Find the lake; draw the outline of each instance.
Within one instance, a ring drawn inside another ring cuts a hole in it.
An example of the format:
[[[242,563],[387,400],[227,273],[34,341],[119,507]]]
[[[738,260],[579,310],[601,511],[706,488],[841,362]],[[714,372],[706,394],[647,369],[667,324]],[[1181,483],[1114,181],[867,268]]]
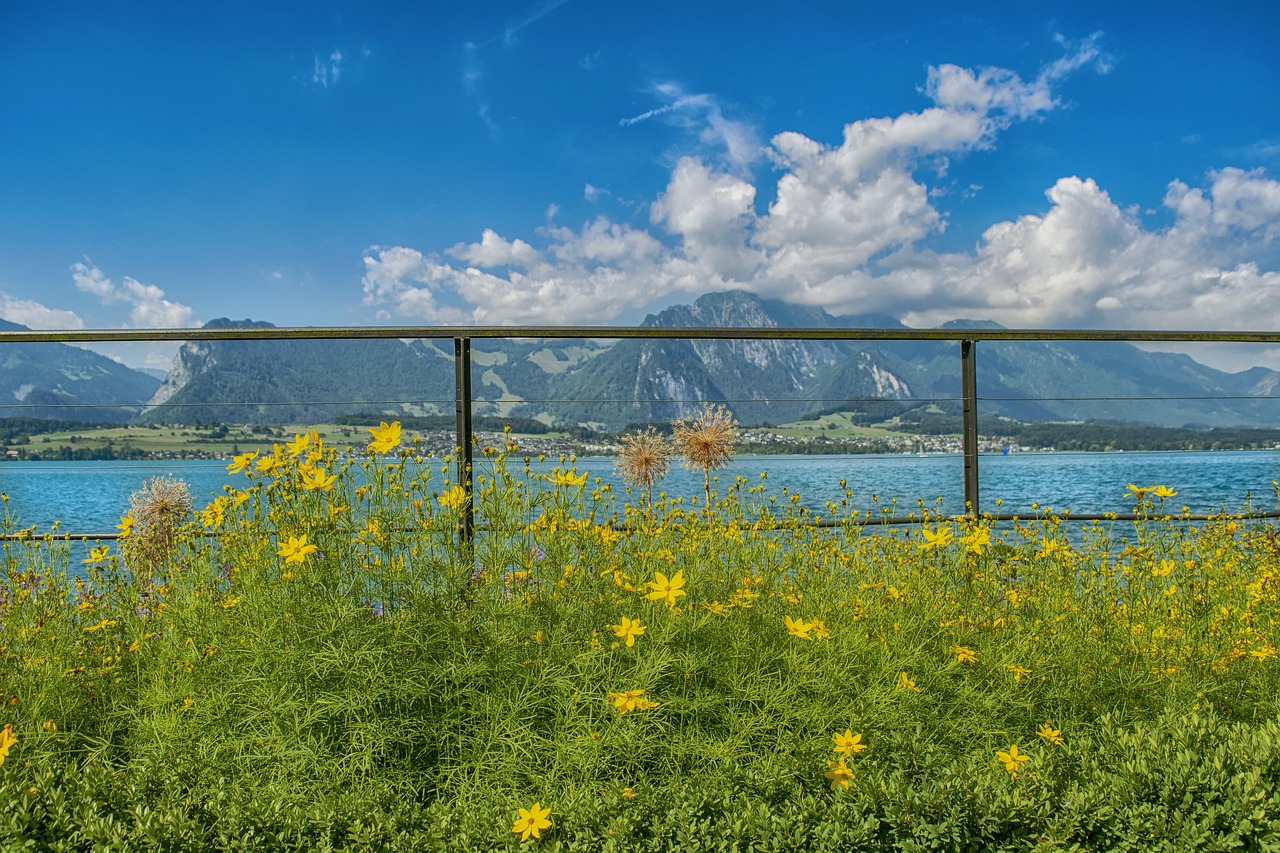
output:
[[[1145,486],[1165,484],[1179,491],[1169,504],[1176,512],[1186,505],[1192,512],[1238,511],[1249,501],[1255,511],[1278,508],[1272,481],[1280,478],[1280,451],[1210,452],[1055,453],[983,454],[979,463],[981,505],[984,510],[997,511],[996,498],[1002,499],[1001,512],[1030,512],[1031,504],[1079,513],[1132,510],[1133,502],[1125,490],[1129,483]],[[111,533],[129,507],[129,496],[151,477],[168,474],[187,481],[200,508],[228,483],[245,484],[243,476],[226,474],[226,461],[53,462],[0,462],[0,490],[9,495],[9,511],[21,526],[37,525],[44,532],[59,520],[61,533]],[[765,471],[770,494],[780,495],[783,488],[800,493],[806,506],[821,510],[826,501],[843,499],[842,478],[853,491],[853,507],[874,512],[896,497],[902,514],[915,509],[919,498],[932,508],[939,497],[944,513],[963,512],[963,458],[957,454],[934,455],[742,456],[719,473],[719,492],[740,475],[754,486]],[[702,475],[676,466],[662,486],[671,496],[702,494]],[[593,457],[578,459],[578,467],[622,489],[611,458]],[[548,460],[544,470],[549,473],[555,460]]]

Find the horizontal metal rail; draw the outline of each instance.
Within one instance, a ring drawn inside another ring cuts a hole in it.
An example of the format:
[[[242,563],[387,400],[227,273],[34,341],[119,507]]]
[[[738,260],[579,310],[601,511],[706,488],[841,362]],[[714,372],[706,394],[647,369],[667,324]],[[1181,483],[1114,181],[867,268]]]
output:
[[[1040,519],[1058,519],[1064,521],[1083,522],[1183,521],[1196,522],[1280,519],[1280,510],[1248,513],[1187,513],[1173,514],[1097,513],[980,513],[976,520],[989,523],[1036,521]],[[798,527],[824,529],[837,529],[847,527],[886,527],[975,521],[969,514],[953,515],[865,516],[860,514],[843,519],[827,519],[789,524],[751,525],[753,530],[769,532],[792,530]],[[59,542],[94,542],[115,541],[121,538],[120,533],[40,533],[32,534],[20,532],[0,536],[0,542],[54,543]],[[454,531],[443,529],[411,529],[391,528],[388,533],[404,533],[452,535]],[[600,525],[621,533],[635,533],[637,528],[627,525]],[[474,525],[473,534],[495,532],[492,528],[481,522]],[[217,538],[218,534],[205,532],[202,536]]]
[[[1280,396],[1234,395],[1134,395],[1100,396],[994,396],[979,394],[976,399],[983,402],[1134,402],[1237,401],[1280,402]],[[157,409],[195,409],[231,406],[273,407],[379,405],[401,405],[407,403],[444,405],[454,403],[454,399],[432,399],[414,398],[389,400],[330,400],[270,401],[238,400],[234,403],[175,403],[167,402],[145,407]],[[902,403],[923,404],[963,402],[962,396],[892,398],[886,397],[850,397],[830,397],[717,398],[716,402],[727,404],[842,403]],[[0,409],[65,409],[71,406],[77,409],[142,409],[144,405],[125,403],[16,403],[0,403]],[[645,405],[696,404],[706,402],[700,398],[664,398],[660,400],[638,400],[634,398],[593,398],[587,402],[599,403]],[[523,398],[518,402],[530,404],[568,404],[583,403],[583,399]]]
[[[1050,330],[970,328],[925,329],[729,327],[513,326],[400,326],[156,329],[0,330],[0,343],[71,342],[115,342],[249,340],[476,339],[486,338],[559,339],[811,340],[992,341],[1038,341],[1264,343],[1280,343],[1280,332],[1253,331],[1215,332],[1180,330]]]

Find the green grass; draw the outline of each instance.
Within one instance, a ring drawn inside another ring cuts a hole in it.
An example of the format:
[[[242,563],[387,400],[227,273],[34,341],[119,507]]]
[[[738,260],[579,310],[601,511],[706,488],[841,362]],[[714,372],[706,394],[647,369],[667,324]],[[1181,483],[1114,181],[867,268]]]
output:
[[[832,413],[819,416],[815,419],[803,420],[771,427],[762,431],[784,436],[804,439],[809,438],[824,437],[834,440],[866,438],[883,438],[908,435],[907,433],[898,432],[882,427],[868,426],[854,423],[849,413]]]
[[[111,445],[117,448],[133,448],[152,454],[177,454],[192,451],[223,455],[252,449],[271,439],[247,425],[230,425],[220,428],[163,426],[126,426],[60,431],[33,436],[26,445],[13,445],[37,452],[46,452],[63,447],[73,450],[81,448],[100,448]],[[331,443],[349,443],[357,440],[366,432],[358,428],[327,424],[314,426],[324,440]],[[276,435],[287,435],[299,429],[313,429],[313,427],[285,426],[270,427]]]
[[[699,494],[648,505],[597,481],[578,484],[571,460],[529,466],[496,454],[483,459],[475,497],[485,529],[468,555],[455,539],[459,504],[447,461],[358,453],[350,457],[300,439],[254,458],[241,484],[194,517],[170,550],[147,547],[145,518],[118,545],[87,553],[50,535],[2,545],[0,719],[16,736],[0,769],[0,846],[45,849],[517,849],[517,810],[541,803],[553,824],[523,844],[563,850],[1130,849],[1271,849],[1280,843],[1280,673],[1275,650],[1280,581],[1274,533],[1267,523],[1219,521],[1193,527],[1144,502],[1144,520],[1068,530],[1050,518],[996,530],[980,519],[874,533],[833,503],[824,516],[841,524],[817,530],[796,495],[736,480],[707,507]],[[841,760],[833,737],[850,730],[869,748],[846,759],[850,784],[833,786],[826,773]],[[631,647],[611,629],[626,617],[645,626]],[[1013,775],[999,756],[1015,745],[1030,758]],[[1062,734],[1058,744],[1037,734],[1046,723]],[[618,697],[643,690],[638,708]]]

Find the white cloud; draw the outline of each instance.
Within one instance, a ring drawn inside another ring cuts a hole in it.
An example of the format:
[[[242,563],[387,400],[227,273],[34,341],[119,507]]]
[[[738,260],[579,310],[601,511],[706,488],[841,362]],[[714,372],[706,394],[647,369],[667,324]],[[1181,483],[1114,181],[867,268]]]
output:
[[[696,159],[684,158],[677,164],[666,191],[651,207],[651,220],[666,227],[668,232],[680,238],[681,254],[688,263],[690,274],[700,270],[714,270],[719,276],[732,280],[743,280],[751,277],[763,259],[763,253],[749,245],[750,239],[749,229],[755,217],[754,204],[756,188],[746,181],[727,174],[718,174]]]
[[[921,263],[915,274],[931,279],[933,300],[927,309],[905,311],[908,321],[930,325],[959,315],[994,319],[1008,325],[1214,329],[1280,328],[1280,272],[1264,270],[1247,255],[1252,245],[1272,239],[1280,223],[1280,208],[1271,209],[1272,199],[1280,199],[1280,184],[1258,172],[1225,169],[1211,174],[1208,192],[1174,180],[1164,202],[1175,215],[1175,224],[1160,230],[1145,229],[1135,213],[1121,208],[1095,182],[1074,177],[1061,179],[1046,194],[1050,202],[1049,211],[990,226],[975,254],[936,259],[931,270]]]
[[[131,328],[180,328],[193,325],[193,308],[166,299],[164,291],[155,285],[145,284],[127,276],[118,285],[91,263],[77,262],[71,268],[73,279],[77,288],[93,295],[103,304],[127,303],[129,307],[128,321],[125,326]]]
[[[502,324],[506,323],[559,324],[610,322],[620,311],[646,304],[650,299],[671,292],[670,277],[659,270],[666,248],[647,232],[600,218],[584,225],[579,231],[552,225],[541,230],[549,245],[539,252],[523,241],[507,241],[488,230],[479,243],[455,245],[447,253],[470,264],[462,268],[406,247],[371,247],[364,256],[364,305],[389,307],[395,314],[442,323]],[[505,269],[503,276],[493,271]]]
[[[118,301],[120,297],[113,283],[107,279],[100,269],[83,263],[72,264],[72,274],[76,287],[95,296],[104,304],[108,304]]]
[[[956,157],[995,145],[1002,130],[1062,108],[1055,86],[1066,76],[1087,67],[1105,74],[1110,62],[1093,37],[1073,46],[1029,81],[1006,69],[930,68],[923,90],[934,103],[922,111],[850,122],[834,146],[791,131],[736,149],[728,136],[755,139],[749,129],[728,133],[717,100],[667,83],[654,89],[665,103],[621,123],[665,120],[688,127],[694,153],[677,158],[666,188],[650,206],[651,231],[600,216],[575,230],[550,223],[528,242],[486,230],[477,243],[458,244],[440,258],[406,247],[372,248],[365,253],[365,303],[381,311],[439,322],[500,323],[609,323],[628,311],[666,299],[733,287],[843,313],[885,312],[922,326],[958,318],[993,319],[1013,327],[1068,326],[1235,329],[1280,327],[1280,273],[1264,266],[1280,232],[1280,183],[1258,169],[1224,168],[1209,173],[1199,187],[1174,179],[1164,200],[1173,224],[1153,229],[1136,208],[1122,205],[1088,176],[1064,176],[1047,189],[1044,209],[990,225],[971,252],[939,253],[928,244],[948,223],[929,184]],[[745,169],[764,152],[776,170],[776,187],[769,188]],[[588,183],[583,197],[598,201],[605,193]],[[757,199],[772,199],[762,211]]]
[[[0,317],[10,322],[20,324],[35,330],[51,330],[84,329],[85,322],[73,311],[50,308],[36,301],[16,298],[0,291]]]
[[[765,153],[755,128],[747,122],[726,117],[718,99],[707,93],[688,93],[681,84],[669,80],[652,85],[653,94],[665,103],[637,115],[619,120],[619,124],[625,127],[658,118],[682,129],[692,138],[696,139],[701,150],[723,161],[733,170],[743,173]]]
[[[1210,173],[1212,184],[1208,199],[1200,189],[1191,189],[1180,181],[1173,181],[1165,202],[1198,227],[1210,229],[1220,236],[1231,230],[1256,233],[1263,240],[1270,241],[1280,235],[1280,183],[1267,180],[1263,171],[1258,169],[1247,172],[1238,168],[1231,167]]]
[[[477,266],[489,268],[498,267],[515,267],[526,268],[538,261],[538,253],[531,245],[519,239],[508,242],[491,229],[485,229],[480,244],[460,244],[447,251],[450,255]]]
[[[322,57],[318,54],[313,57],[313,68],[309,80],[313,87],[327,89],[338,83],[342,73],[343,53],[339,50],[334,50],[326,57]]]

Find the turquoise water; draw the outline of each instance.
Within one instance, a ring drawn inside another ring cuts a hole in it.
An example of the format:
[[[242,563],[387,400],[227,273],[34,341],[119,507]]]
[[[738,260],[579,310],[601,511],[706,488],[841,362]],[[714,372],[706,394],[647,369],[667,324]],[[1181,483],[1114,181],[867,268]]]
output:
[[[1126,485],[1167,485],[1179,491],[1169,506],[1199,512],[1242,509],[1248,499],[1253,509],[1277,509],[1271,480],[1280,479],[1280,451],[1179,453],[1033,453],[982,456],[979,463],[981,508],[996,511],[995,499],[1001,498],[1003,512],[1028,512],[1032,504],[1079,513],[1130,510],[1134,502],[1126,496]],[[22,526],[36,525],[43,531],[59,520],[61,532],[110,534],[129,505],[129,496],[151,477],[168,474],[188,482],[199,507],[220,493],[226,483],[244,484],[243,475],[228,475],[225,461],[149,462],[0,462],[0,490],[9,496],[9,511]],[[800,493],[806,505],[820,510],[826,501],[843,499],[842,478],[853,492],[852,507],[875,511],[896,497],[904,515],[921,499],[932,508],[939,497],[944,513],[963,512],[963,467],[960,455],[877,456],[777,456],[741,457],[719,473],[719,492],[741,475],[753,486],[766,471],[769,494],[780,495],[783,488]],[[702,493],[702,474],[676,467],[662,486],[669,495],[691,497]],[[622,489],[610,458],[579,458],[578,467]]]

